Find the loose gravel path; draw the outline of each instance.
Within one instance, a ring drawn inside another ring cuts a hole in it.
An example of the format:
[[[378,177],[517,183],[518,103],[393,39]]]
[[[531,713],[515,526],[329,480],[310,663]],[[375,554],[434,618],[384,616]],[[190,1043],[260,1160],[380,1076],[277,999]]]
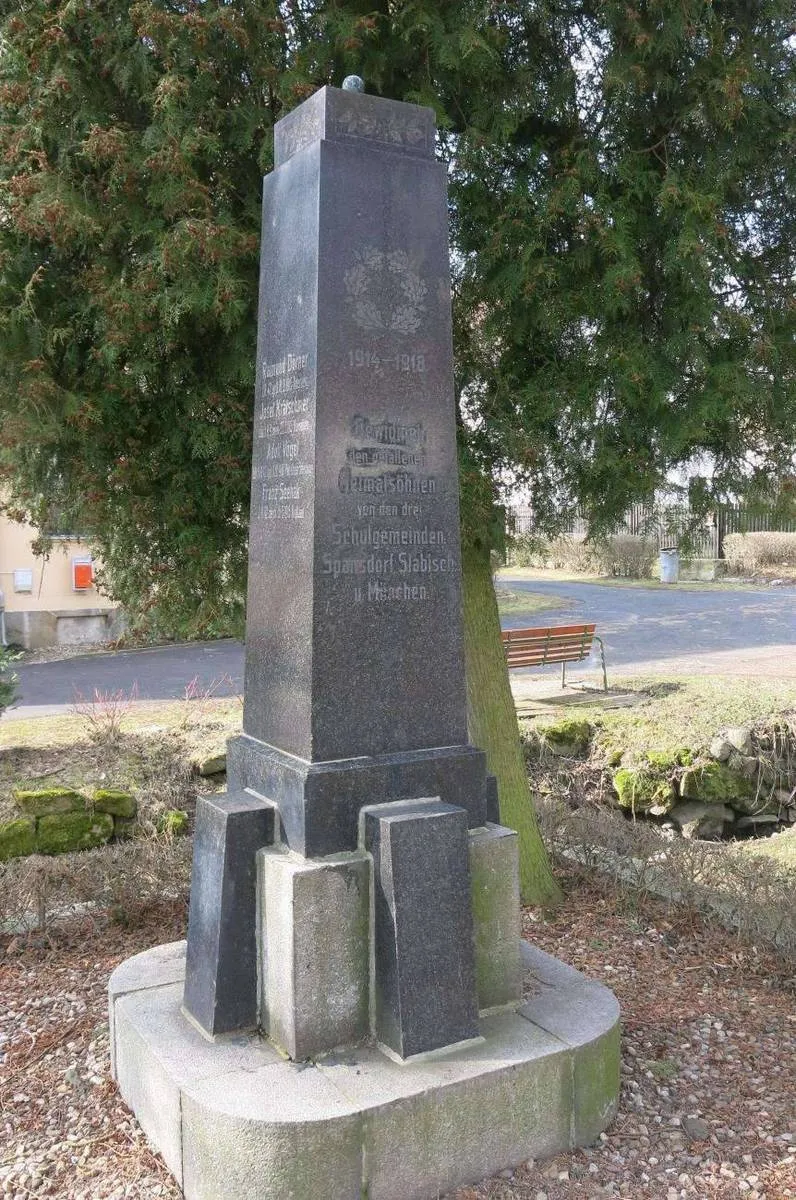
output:
[[[583,1200],[606,1196],[667,1200],[742,1197],[746,1200],[783,1200],[796,1195],[796,1014],[782,965],[740,945],[727,933],[677,921],[658,902],[621,900],[607,886],[573,873],[565,878],[568,900],[551,921],[526,911],[525,935],[615,990],[623,1010],[623,1080],[620,1116],[595,1147],[524,1167],[455,1194],[455,1200]],[[46,941],[0,941],[0,1195],[15,1200],[44,1196],[84,1200],[144,1200],[181,1195],[110,1082],[105,990],[109,973],[120,960],[152,944],[183,936],[185,909],[178,905],[152,912],[132,930],[94,924],[54,931]]]

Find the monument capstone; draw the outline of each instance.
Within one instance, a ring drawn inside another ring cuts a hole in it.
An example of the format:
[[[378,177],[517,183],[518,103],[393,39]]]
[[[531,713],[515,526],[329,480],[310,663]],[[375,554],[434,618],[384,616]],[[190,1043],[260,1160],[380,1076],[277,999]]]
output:
[[[432,110],[364,94],[355,76],[341,90],[325,87],[276,124],[274,170],[264,181],[251,507],[243,733],[228,743],[226,793],[198,798],[187,943],[156,948],[120,965],[109,983],[113,1066],[120,1090],[190,1200],[247,1197],[421,1198],[526,1159],[592,1140],[612,1118],[618,1091],[618,1010],[610,992],[520,941],[516,834],[498,823],[495,782],[467,738],[445,167],[435,161],[435,124]],[[523,971],[533,993],[523,1001]]]

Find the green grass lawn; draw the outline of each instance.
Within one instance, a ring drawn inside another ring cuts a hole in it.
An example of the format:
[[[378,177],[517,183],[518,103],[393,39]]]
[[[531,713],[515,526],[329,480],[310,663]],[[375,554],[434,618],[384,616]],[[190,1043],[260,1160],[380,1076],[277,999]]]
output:
[[[606,709],[601,706],[599,693],[595,693],[595,704],[578,707],[578,715],[600,725],[599,743],[617,745],[639,753],[649,750],[667,752],[686,746],[692,749],[706,749],[713,737],[723,728],[748,724],[796,712],[796,683],[779,680],[737,679],[722,677],[700,676],[663,680],[659,678],[622,680],[622,689],[639,694],[639,703],[631,707]]]
[[[571,607],[573,603],[572,599],[545,593],[538,593],[527,591],[514,591],[498,580],[495,587],[499,612],[501,616],[533,615],[547,610]]]
[[[734,852],[745,857],[766,857],[788,872],[789,876],[796,880],[796,826],[769,837],[759,838],[736,843],[733,848]]]
[[[558,774],[549,784],[551,790],[567,790],[567,774],[576,774],[581,766],[600,768],[600,763],[613,762],[621,751],[625,762],[653,752],[666,756],[687,749],[697,756],[704,755],[714,737],[725,728],[784,720],[796,725],[796,683],[779,680],[736,679],[700,676],[663,680],[659,678],[622,680],[622,689],[638,694],[638,703],[628,707],[606,708],[599,693],[594,694],[594,703],[573,708],[567,705],[551,706],[549,712],[538,713],[527,722],[521,717],[521,726],[542,732],[545,727],[569,719],[588,721],[594,727],[589,761],[582,764],[558,762],[555,769]],[[727,852],[746,858],[763,856],[796,876],[796,827],[787,828],[773,835],[725,842]]]

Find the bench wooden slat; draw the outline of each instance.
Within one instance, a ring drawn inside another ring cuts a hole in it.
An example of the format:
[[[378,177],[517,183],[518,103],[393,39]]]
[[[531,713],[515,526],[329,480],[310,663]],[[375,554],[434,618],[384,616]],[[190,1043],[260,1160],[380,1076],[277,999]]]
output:
[[[562,686],[565,686],[566,664],[582,661],[590,656],[594,642],[599,643],[605,691],[608,689],[604,651],[602,640],[596,636],[596,622],[575,625],[501,630],[508,669],[555,664],[562,665]]]
[[[571,656],[580,654],[584,649],[582,642],[566,643],[549,647],[517,647],[510,650],[507,655],[512,661],[520,657],[550,658],[565,655]],[[592,644],[590,640],[585,646],[586,650],[590,650]]]
[[[509,667],[518,667],[582,661],[590,654],[597,623],[585,623],[577,625],[502,630],[502,638]]]
[[[523,642],[519,641],[507,643],[507,652],[512,655],[525,653],[530,654],[544,654],[546,650],[551,653],[557,650],[567,650],[576,649],[580,646],[591,646],[594,634],[589,634],[585,637],[551,637],[549,641],[531,641]]]
[[[518,655],[512,655],[508,663],[510,667],[542,665],[566,662],[581,661],[581,657],[586,658],[588,654],[582,656],[577,652],[563,651],[559,653],[544,655],[540,654]]]
[[[501,630],[504,642],[514,640],[519,637],[545,637],[552,634],[557,635],[567,635],[589,633],[593,634],[596,629],[596,623],[585,623],[577,625],[530,628],[518,628]]]

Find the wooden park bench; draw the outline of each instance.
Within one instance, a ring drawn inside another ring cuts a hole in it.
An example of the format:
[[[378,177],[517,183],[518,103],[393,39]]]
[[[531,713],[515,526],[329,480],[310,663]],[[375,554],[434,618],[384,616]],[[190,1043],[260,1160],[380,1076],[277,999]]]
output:
[[[505,629],[501,633],[509,669],[539,666],[555,663],[562,665],[562,687],[566,686],[566,663],[579,662],[589,658],[594,641],[599,645],[604,687],[608,689],[603,640],[595,634],[596,623],[536,628]]]

